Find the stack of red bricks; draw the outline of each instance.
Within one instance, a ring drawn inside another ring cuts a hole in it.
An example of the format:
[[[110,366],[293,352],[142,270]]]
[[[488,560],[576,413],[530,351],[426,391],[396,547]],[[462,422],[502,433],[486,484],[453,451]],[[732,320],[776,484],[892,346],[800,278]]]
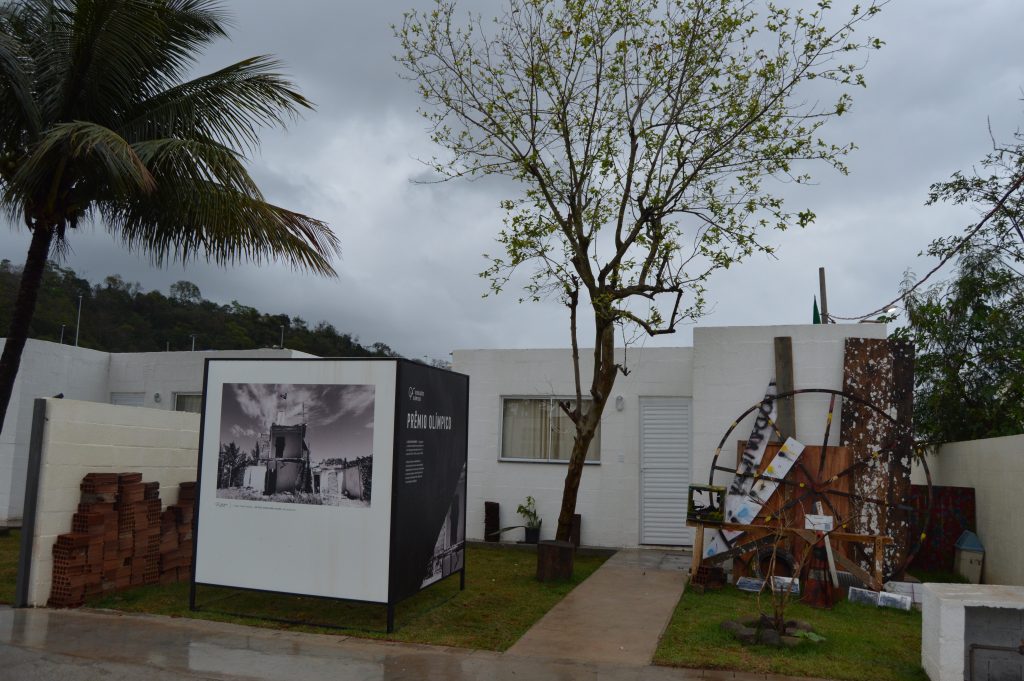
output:
[[[159,548],[160,583],[168,584],[189,579],[193,552],[192,532],[196,490],[194,481],[180,484],[178,503],[167,507],[161,517],[161,537]]]
[[[191,527],[196,483],[181,484],[179,503],[167,509],[175,521],[169,525],[162,514],[158,482],[143,483],[141,473],[90,473],[82,480],[80,505],[72,520],[72,533],[59,535],[53,549],[53,579],[49,605],[53,607],[75,607],[81,605],[86,597],[145,584],[166,583],[187,578],[191,557]],[[173,537],[175,557],[186,555],[185,571],[176,565],[166,571],[173,577],[165,580],[163,575],[164,549]]]

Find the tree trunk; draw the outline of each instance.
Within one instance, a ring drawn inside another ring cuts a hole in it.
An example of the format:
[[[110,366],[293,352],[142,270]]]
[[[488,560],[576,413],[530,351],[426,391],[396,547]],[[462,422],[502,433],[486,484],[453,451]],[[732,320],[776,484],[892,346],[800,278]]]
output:
[[[52,227],[37,224],[33,231],[27,257],[21,278],[10,326],[0,361],[0,432],[3,429],[22,355],[35,309],[53,235]]]
[[[576,436],[566,475],[556,536],[557,541],[569,541],[571,534],[579,486],[586,454],[595,434],[615,380],[617,369],[614,356],[614,324],[597,321],[596,326],[593,375],[591,385],[591,405],[581,423],[577,424]]]

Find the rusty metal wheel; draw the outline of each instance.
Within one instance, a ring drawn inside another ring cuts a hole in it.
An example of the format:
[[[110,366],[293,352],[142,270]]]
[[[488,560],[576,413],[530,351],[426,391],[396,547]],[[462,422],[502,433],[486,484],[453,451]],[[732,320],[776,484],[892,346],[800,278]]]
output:
[[[863,528],[880,518],[893,518],[901,536],[893,537],[895,549],[899,549],[885,575],[885,580],[901,576],[925,539],[932,504],[931,479],[924,457],[909,437],[909,430],[884,409],[851,393],[828,388],[807,388],[776,394],[774,400],[810,395],[830,396],[821,446],[812,446],[793,433],[793,438],[807,447],[804,451],[818,456],[798,455],[791,469],[782,477],[772,476],[772,465],[767,452],[761,470],[752,477],[759,484],[774,483],[776,487],[767,501],[762,521],[769,521],[795,509],[801,514],[820,501],[826,514],[834,517],[835,530],[868,534]],[[846,449],[827,445],[837,401],[861,404],[890,425],[891,437],[876,451],[846,452],[847,460],[836,460],[837,452]],[[864,493],[856,484],[856,477],[869,469],[884,470],[884,466],[900,465],[908,468],[913,463],[921,464],[927,481],[923,510],[911,505],[906,498],[893,498],[892,487],[884,498]],[[763,401],[755,404],[740,414],[724,433],[715,451],[709,476],[709,485],[728,487],[738,475],[750,476],[742,471],[740,465],[730,465],[732,452],[723,457],[723,450],[743,419],[762,408]],[[769,417],[772,429],[781,442],[786,439]],[[744,543],[740,537],[725,540],[730,547]],[[729,533],[721,532],[723,539]]]

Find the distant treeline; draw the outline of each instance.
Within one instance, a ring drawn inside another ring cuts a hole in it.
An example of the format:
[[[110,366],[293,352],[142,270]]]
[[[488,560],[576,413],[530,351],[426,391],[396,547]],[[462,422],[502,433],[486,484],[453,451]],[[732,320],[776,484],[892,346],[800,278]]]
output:
[[[82,296],[82,324],[79,346],[111,352],[137,352],[191,349],[194,333],[196,350],[236,350],[274,347],[279,344],[283,325],[285,347],[321,356],[398,356],[389,346],[379,342],[363,347],[353,335],[340,332],[330,323],[321,321],[310,327],[305,320],[285,314],[268,314],[235,301],[222,305],[203,299],[197,285],[187,281],[179,281],[170,287],[169,296],[156,291],[143,291],[138,283],[127,283],[118,275],[108,276],[101,284],[93,284],[77,276],[73,270],[49,263],[45,274],[29,336],[59,343],[63,327],[63,343],[74,344],[78,297]],[[0,261],[0,337],[7,334],[22,269],[7,259]]]

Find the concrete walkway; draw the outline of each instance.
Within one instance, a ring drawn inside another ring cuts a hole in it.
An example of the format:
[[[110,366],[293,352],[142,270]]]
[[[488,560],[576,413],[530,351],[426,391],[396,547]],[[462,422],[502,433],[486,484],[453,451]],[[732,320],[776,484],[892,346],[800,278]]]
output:
[[[650,666],[651,658],[681,594],[690,557],[685,553],[642,550],[618,552],[538,622],[506,653],[368,640],[344,636],[305,634],[189,619],[83,610],[12,609],[0,606],[0,678],[21,681],[126,681],[140,679],[147,681],[393,681],[417,680],[556,681],[793,681],[788,677],[740,672],[684,669]]]
[[[689,553],[646,550],[623,550],[618,552],[553,608],[508,650],[508,655],[552,660],[642,666],[650,665],[660,638],[682,593],[690,557]]]
[[[758,681],[797,681],[772,675],[559,661],[482,651],[356,639],[352,637],[294,633],[197,620],[88,611],[46,610],[13,610],[0,606],[0,679],[22,681],[449,681]]]

